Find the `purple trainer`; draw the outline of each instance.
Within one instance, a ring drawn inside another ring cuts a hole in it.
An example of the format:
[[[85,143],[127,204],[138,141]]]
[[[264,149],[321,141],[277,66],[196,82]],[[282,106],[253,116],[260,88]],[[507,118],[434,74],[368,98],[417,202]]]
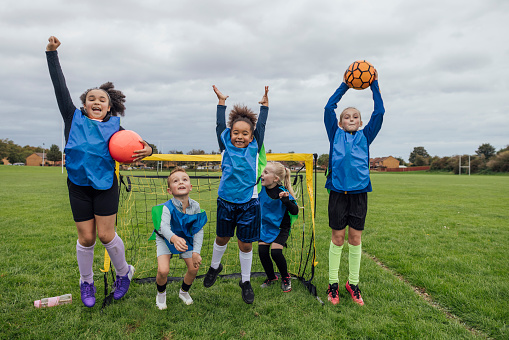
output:
[[[88,282],[83,282],[80,280],[81,299],[84,305],[89,308],[94,306],[96,301],[95,296],[96,289],[93,281],[91,284],[87,283]]]
[[[114,299],[116,300],[120,299],[126,294],[129,289],[131,281],[133,277],[135,270],[135,268],[131,265],[129,265],[129,270],[127,274],[123,276],[116,275],[116,280],[114,284],[115,289],[113,295]]]

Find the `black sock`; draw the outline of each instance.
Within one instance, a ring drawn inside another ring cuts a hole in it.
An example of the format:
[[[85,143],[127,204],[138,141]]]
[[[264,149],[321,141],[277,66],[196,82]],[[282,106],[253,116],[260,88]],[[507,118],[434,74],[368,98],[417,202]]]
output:
[[[260,245],[259,243],[258,250],[260,261],[263,267],[268,279],[272,280],[276,279],[273,266],[272,261],[269,254],[270,245]]]
[[[287,263],[285,258],[283,254],[283,250],[281,249],[273,249],[272,248],[271,253],[272,258],[276,264],[282,277],[288,277]]]
[[[158,292],[161,293],[165,292],[166,288],[166,284],[167,286],[166,282],[164,285],[161,285],[157,284],[157,281],[156,284]]]
[[[182,286],[181,287],[182,291],[187,292],[188,292],[192,284],[188,284],[190,285],[186,284],[183,280],[182,282]]]

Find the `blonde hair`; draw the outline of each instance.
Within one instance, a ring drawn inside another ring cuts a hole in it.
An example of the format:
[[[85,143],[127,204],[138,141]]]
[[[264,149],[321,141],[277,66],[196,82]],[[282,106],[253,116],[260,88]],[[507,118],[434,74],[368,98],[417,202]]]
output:
[[[170,174],[167,178],[167,183],[169,188],[170,186],[170,179],[172,175],[178,172],[184,172],[186,175],[187,173],[184,168],[178,166],[172,170]]]
[[[341,113],[339,119],[339,125],[341,125],[341,122],[345,112],[346,111],[350,109],[352,109],[358,112],[359,113],[359,117],[361,120],[361,114],[359,110],[357,108],[353,107],[348,107],[344,109]]]
[[[279,179],[278,184],[282,184],[289,192],[291,196],[295,199],[297,199],[297,198],[291,184],[290,175],[291,177],[291,171],[282,164],[279,162],[271,161],[266,164],[268,165],[272,165],[273,167],[274,172],[273,172]]]

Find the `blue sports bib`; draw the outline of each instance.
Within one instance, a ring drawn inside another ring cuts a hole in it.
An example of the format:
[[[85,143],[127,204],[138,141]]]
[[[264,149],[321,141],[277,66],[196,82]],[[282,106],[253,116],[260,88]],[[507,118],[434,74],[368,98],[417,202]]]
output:
[[[262,189],[259,195],[261,215],[261,219],[260,240],[266,243],[272,243],[276,239],[279,234],[280,230],[280,226],[282,222],[286,210],[285,206],[280,199],[271,199],[266,192],[266,188],[262,186]],[[291,200],[295,200],[290,194],[289,199]],[[282,185],[280,188],[285,191],[287,191]]]
[[[222,157],[222,174],[218,192],[218,196],[222,199],[229,202],[238,204],[248,202],[253,196],[255,187],[257,180],[257,162],[258,150],[257,143],[255,139],[245,148],[237,148],[231,143],[230,130],[228,127],[221,135],[221,139],[225,147]]]
[[[112,187],[114,178],[115,162],[111,157],[108,146],[109,140],[114,133],[119,131],[120,123],[120,118],[113,116],[106,122],[95,121],[82,114],[80,110],[76,108],[73,118],[68,141],[65,148],[66,166],[69,180],[73,183],[80,186],[91,186],[96,189],[105,190]]]
[[[193,236],[202,229],[207,222],[207,217],[206,212],[202,210],[200,213],[190,215],[179,211],[170,200],[162,204],[169,209],[171,215],[170,226],[173,233],[179,237],[185,239],[188,247],[188,251],[193,251]],[[163,205],[158,205],[152,209],[154,225],[155,230],[150,239],[155,239],[156,231],[160,229],[160,214],[162,213],[162,209],[153,209]],[[170,243],[169,240],[164,239],[165,242],[172,254],[181,254],[182,252],[178,251],[173,244]],[[154,218],[154,211],[159,211],[159,218]]]
[[[338,129],[335,133],[332,154],[332,164],[331,174],[333,187],[338,191],[351,191],[360,190],[366,188],[369,184],[370,179],[369,174],[369,161],[367,140],[363,132],[359,131],[353,135],[342,130]]]

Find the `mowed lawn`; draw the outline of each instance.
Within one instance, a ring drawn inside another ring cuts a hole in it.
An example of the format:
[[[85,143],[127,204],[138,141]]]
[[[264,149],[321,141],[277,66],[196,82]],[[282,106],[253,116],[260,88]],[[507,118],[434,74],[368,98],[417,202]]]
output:
[[[329,229],[327,214],[327,193],[323,186],[325,177],[318,173],[316,230],[317,264],[314,283],[325,306],[309,294],[302,284],[294,279],[292,293],[283,293],[277,285],[261,290],[262,277],[252,278],[256,298],[253,305],[246,305],[241,298],[237,279],[221,279],[211,288],[205,289],[200,278],[190,288],[195,304],[186,306],[177,298],[179,283],[168,283],[168,311],[159,311],[155,305],[155,284],[134,284],[126,297],[101,310],[104,286],[101,272],[104,248],[98,241],[96,245],[94,269],[98,302],[94,308],[85,308],[79,298],[79,275],[75,255],[76,233],[68,201],[65,174],[58,168],[0,166],[0,339],[22,338],[47,339],[59,338],[208,339],[306,338],[311,339],[377,339],[384,338],[433,339],[508,338],[509,302],[509,176],[461,176],[421,173],[372,174],[374,191],[369,194],[368,215],[364,235],[360,285],[366,305],[361,308],[349,300],[344,287],[348,273],[348,247],[344,248],[340,271],[340,305],[334,306],[327,303]],[[67,293],[73,293],[73,304],[45,309],[34,309],[33,300]],[[426,299],[415,292],[413,285]]]

